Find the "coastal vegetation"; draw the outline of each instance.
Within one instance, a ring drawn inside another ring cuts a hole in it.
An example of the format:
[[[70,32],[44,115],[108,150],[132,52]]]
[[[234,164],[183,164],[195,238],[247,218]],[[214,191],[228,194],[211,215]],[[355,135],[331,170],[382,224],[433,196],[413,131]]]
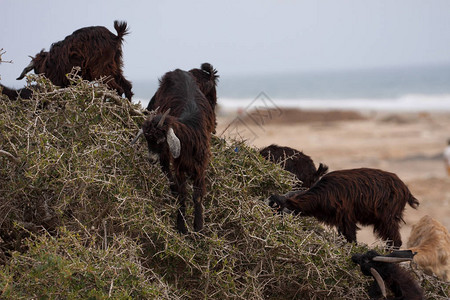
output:
[[[147,146],[143,140],[132,146],[130,142],[137,132],[145,118],[140,106],[119,97],[102,82],[86,82],[75,73],[69,74],[70,86],[59,90],[43,77],[28,75],[35,90],[32,99],[12,101],[0,98],[0,293],[2,299],[152,299],[228,299],[368,299],[366,291],[371,279],[363,275],[351,260],[352,254],[367,252],[368,245],[349,243],[332,230],[325,228],[314,219],[274,213],[263,201],[273,193],[285,193],[297,184],[294,176],[262,158],[257,151],[242,141],[212,137],[212,158],[207,171],[207,193],[205,197],[205,228],[199,233],[179,234],[174,225],[177,203],[170,193],[168,182],[158,165],[150,164],[147,158]],[[425,291],[426,299],[449,299],[450,286],[410,266],[406,264]],[[187,224],[192,224],[192,203],[187,203]]]

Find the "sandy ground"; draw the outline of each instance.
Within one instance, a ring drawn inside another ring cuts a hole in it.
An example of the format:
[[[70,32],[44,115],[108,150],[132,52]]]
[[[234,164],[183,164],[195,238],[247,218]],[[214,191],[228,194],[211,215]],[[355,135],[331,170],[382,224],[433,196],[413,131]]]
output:
[[[273,143],[298,149],[311,157],[317,166],[319,162],[325,163],[332,170],[366,167],[377,168],[396,173],[408,186],[413,194],[421,202],[417,211],[407,205],[404,218],[405,222],[401,230],[403,245],[405,247],[413,225],[423,216],[428,214],[439,221],[450,230],[450,179],[445,170],[442,153],[450,136],[450,113],[420,113],[386,112],[301,111],[293,109],[278,111],[263,111],[251,115],[247,112],[230,112],[219,114],[217,131],[217,135],[245,139],[251,144],[260,148]],[[358,233],[358,241],[371,245],[381,243],[374,237],[371,227],[363,227]]]

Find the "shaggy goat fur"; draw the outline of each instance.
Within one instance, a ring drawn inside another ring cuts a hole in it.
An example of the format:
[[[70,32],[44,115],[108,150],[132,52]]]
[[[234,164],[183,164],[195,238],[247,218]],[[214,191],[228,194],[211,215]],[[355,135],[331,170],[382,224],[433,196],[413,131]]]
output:
[[[328,167],[320,163],[319,167],[317,170],[312,159],[307,155],[293,148],[273,144],[260,150],[260,154],[266,159],[273,162],[281,165],[286,170],[294,174],[301,181],[303,187],[310,187],[322,176],[328,171]]]
[[[195,78],[200,90],[205,96],[208,100],[214,110],[217,103],[217,94],[216,90],[217,82],[219,77],[217,74],[217,70],[213,68],[212,64],[207,63],[203,63],[200,69],[196,68],[189,70],[189,71]]]
[[[308,190],[295,193],[291,193],[287,196],[273,195],[268,199],[268,204],[273,207],[278,205],[280,210],[286,209],[295,213],[300,213],[305,216],[313,216],[323,223],[337,227],[338,231],[350,242],[356,242],[357,223],[374,226],[374,232],[383,239],[393,241],[394,247],[400,247],[402,243],[399,230],[401,221],[403,221],[403,213],[406,203],[415,209],[419,204],[418,200],[414,198],[405,184],[395,174],[377,169],[363,168],[359,169],[342,170],[331,172],[325,175]]]
[[[193,181],[194,223],[194,231],[200,231],[203,227],[203,212],[202,199],[206,191],[205,174],[211,156],[210,147],[211,132],[214,128],[214,111],[205,96],[200,90],[193,75],[187,71],[177,70],[166,73],[160,81],[160,85],[154,97],[154,102],[159,111],[165,113],[152,116],[142,125],[142,131],[147,141],[149,151],[151,156],[155,158],[159,157],[161,167],[168,177],[171,184],[171,192],[178,197],[179,205],[177,220],[177,228],[182,234],[187,232],[185,221],[185,201],[187,197],[186,184],[186,176],[190,177]],[[174,175],[173,175],[169,164],[173,165]]]
[[[67,87],[70,83],[65,74],[70,73],[73,67],[78,66],[81,68],[81,75],[83,79],[90,81],[103,77],[109,76],[108,86],[117,91],[119,95],[125,94],[126,97],[131,100],[133,94],[131,91],[132,85],[122,74],[123,63],[122,56],[122,47],[123,37],[128,34],[126,22],[114,21],[114,27],[117,32],[116,36],[103,26],[95,26],[82,28],[74,32],[63,40],[52,44],[48,52],[43,50],[33,58],[29,66],[26,67],[17,79],[22,79],[29,71],[33,70],[37,74],[44,74],[55,86]]]
[[[418,264],[429,275],[434,274],[442,280],[446,281],[450,280],[450,235],[446,227],[428,215],[427,215],[423,217],[412,227],[410,236],[407,244],[407,248],[417,253],[414,258],[414,262]]]
[[[422,289],[408,272],[396,264],[387,262],[377,261],[373,259],[381,256],[375,251],[371,250],[363,254],[356,254],[352,256],[352,261],[360,266],[362,273],[367,276],[374,276],[373,269],[380,275],[386,287],[391,290],[395,297],[394,299],[417,300],[424,299],[423,291]],[[373,299],[378,299],[382,297],[382,291],[375,280],[369,288],[369,296]],[[383,256],[385,257],[396,258],[395,251],[392,255]],[[403,261],[410,260],[411,259],[406,259]]]
[[[195,68],[188,71],[194,76],[194,77],[200,90],[205,96],[214,111],[217,104],[217,95],[216,88],[218,79],[217,70],[213,68],[211,64],[207,63],[203,63],[200,69]],[[155,95],[154,95],[147,106],[146,110],[149,111],[155,110],[158,106],[155,105]],[[215,128],[217,125],[214,114],[214,129],[211,133],[215,133]]]
[[[219,77],[217,74],[217,70],[213,68],[212,64],[206,63],[201,64],[201,69],[194,68],[188,71],[193,74],[199,87],[201,92],[203,93],[208,100],[214,112],[216,107],[217,101],[217,94],[216,90],[217,82]],[[213,133],[217,132],[215,130],[217,126],[216,118],[214,114],[214,130],[211,132]]]

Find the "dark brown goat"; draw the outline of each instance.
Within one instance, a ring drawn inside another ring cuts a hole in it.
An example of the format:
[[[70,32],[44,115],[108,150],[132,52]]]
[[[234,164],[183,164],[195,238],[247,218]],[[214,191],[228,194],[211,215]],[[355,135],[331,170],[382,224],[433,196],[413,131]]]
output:
[[[188,71],[194,76],[200,91],[204,94],[206,98],[209,102],[214,112],[217,102],[217,94],[216,90],[217,82],[219,77],[217,74],[217,70],[213,68],[211,64],[207,63],[203,63],[200,69],[195,68]],[[148,105],[146,109],[149,111],[155,110],[158,106],[155,106],[155,96],[153,96]],[[215,114],[214,117],[214,124],[215,124],[213,133],[215,133],[215,128],[217,124],[215,120]]]
[[[62,87],[67,87],[70,83],[66,76],[72,69],[75,65],[81,67],[81,75],[83,79],[90,81],[103,77],[109,76],[108,86],[117,91],[119,95],[125,94],[126,97],[131,100],[133,94],[131,91],[132,85],[122,74],[123,63],[122,56],[122,47],[123,37],[128,34],[126,22],[114,21],[114,27],[117,32],[117,36],[102,26],[95,26],[82,28],[74,32],[63,40],[52,44],[48,52],[43,50],[34,57],[31,62],[23,71],[17,79],[22,79],[29,71],[33,70],[37,74],[44,74],[55,85]]]
[[[206,191],[205,176],[211,155],[210,146],[211,133],[214,127],[214,111],[204,94],[200,91],[195,78],[191,73],[177,69],[171,72],[166,73],[160,81],[160,85],[154,97],[154,103],[163,114],[154,115],[144,122],[143,126],[133,142],[143,133],[147,141],[151,160],[155,161],[159,158],[161,167],[169,179],[171,191],[178,198],[179,206],[177,217],[177,229],[182,233],[188,233],[185,221],[185,201],[187,197],[186,184],[186,176],[190,177],[193,181],[194,223],[194,231],[200,231],[203,227],[203,212],[202,199]],[[171,163],[174,171],[173,175],[170,167]]]
[[[414,255],[411,251],[395,251],[388,255],[383,256],[378,254],[376,251],[371,250],[363,254],[356,254],[352,256],[352,261],[360,266],[362,273],[367,276],[373,276],[375,280],[369,289],[369,295],[371,299],[387,298],[386,287],[391,290],[395,297],[392,299],[419,300],[424,299],[423,291],[422,289],[408,272],[395,263],[406,261],[411,261]]]
[[[286,196],[272,195],[267,201],[271,208],[278,205],[280,211],[286,209],[295,213],[300,213],[305,216],[313,216],[323,223],[337,227],[338,231],[350,242],[356,242],[357,223],[374,226],[374,233],[386,240],[393,241],[394,247],[400,247],[402,242],[399,230],[401,221],[403,221],[403,213],[406,203],[415,209],[420,203],[410,192],[408,188],[395,174],[377,169],[363,168],[355,169],[334,171],[325,175],[308,190],[290,194]]]
[[[213,68],[212,64],[206,63],[201,64],[201,69],[194,68],[188,71],[193,74],[199,87],[201,92],[205,95],[206,98],[209,102],[214,112],[217,104],[217,94],[216,90],[217,82],[219,77],[217,74],[217,70]],[[214,113],[214,130],[211,132],[215,134],[215,130],[217,126],[216,117]]]
[[[6,95],[10,100],[15,100],[19,97],[23,99],[30,99],[32,95],[32,91],[29,89],[25,87],[26,88],[17,89],[19,90],[9,88],[0,84],[0,94]]]
[[[212,64],[207,63],[203,63],[200,69],[196,68],[189,70],[189,71],[195,78],[200,90],[205,96],[208,100],[214,111],[217,103],[217,94],[216,90],[217,82],[219,77],[217,74],[217,70],[213,68]]]
[[[279,164],[286,170],[294,174],[301,181],[303,187],[310,187],[322,176],[328,171],[328,167],[320,163],[319,167],[317,170],[312,159],[307,155],[293,148],[273,144],[260,150],[260,154],[266,159],[274,163]]]

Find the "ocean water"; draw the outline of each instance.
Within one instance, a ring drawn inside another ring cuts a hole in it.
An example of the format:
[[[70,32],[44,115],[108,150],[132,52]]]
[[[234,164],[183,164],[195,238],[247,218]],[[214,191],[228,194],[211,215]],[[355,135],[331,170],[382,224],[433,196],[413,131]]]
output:
[[[218,85],[218,102],[220,107],[231,109],[241,109],[250,107],[254,105],[262,105],[280,107],[293,107],[305,109],[345,109],[368,110],[419,111],[441,111],[450,112],[450,65],[437,65],[433,66],[386,68],[344,71],[315,72],[244,75],[233,76],[225,74],[221,76]],[[157,80],[154,81],[141,81],[133,82],[133,87],[136,99],[145,107],[157,88]]]

